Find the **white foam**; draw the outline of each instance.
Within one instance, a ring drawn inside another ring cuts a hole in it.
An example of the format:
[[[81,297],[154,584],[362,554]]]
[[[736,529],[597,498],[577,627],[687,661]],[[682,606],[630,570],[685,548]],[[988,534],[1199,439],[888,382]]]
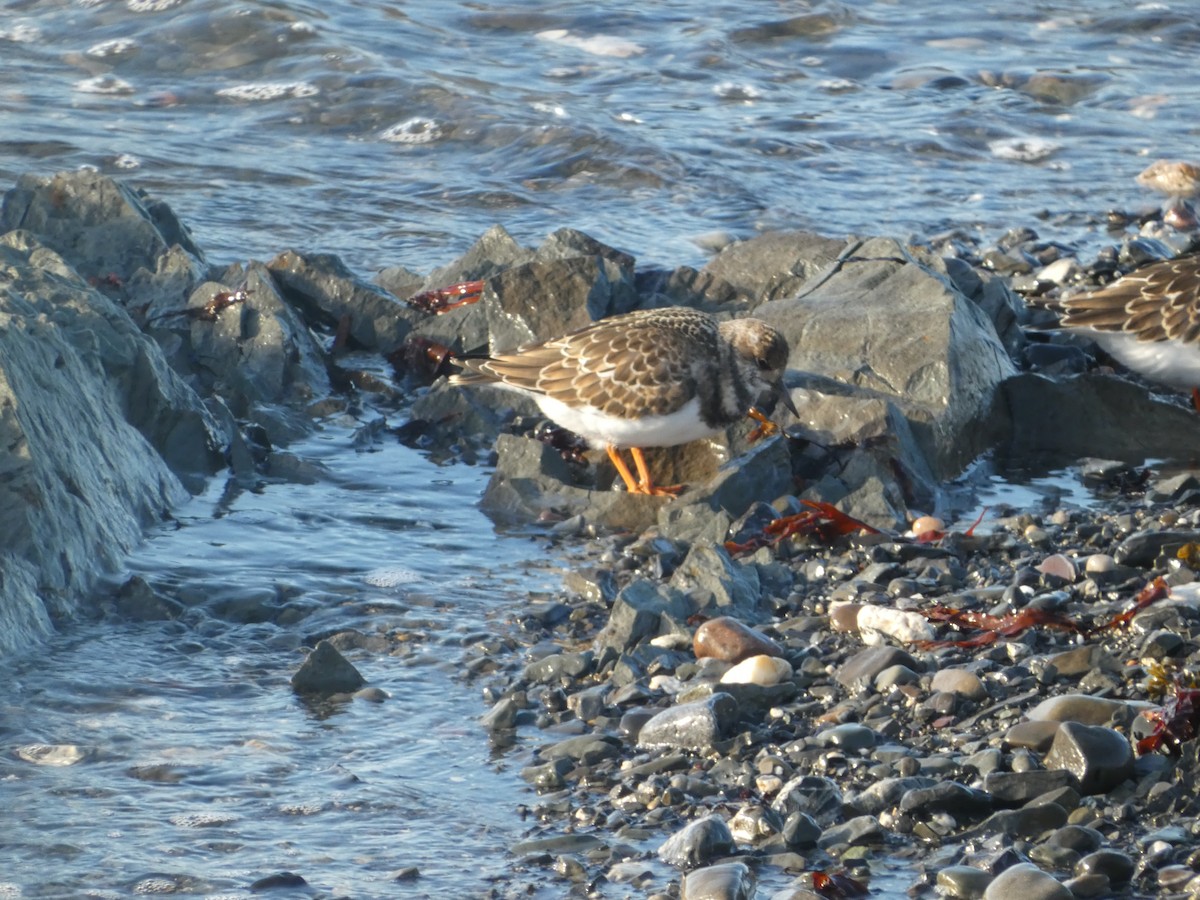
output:
[[[575,48],[596,56],[623,58],[639,55],[645,52],[645,48],[636,43],[609,35],[600,35],[584,36],[574,35],[564,29],[552,29],[535,34],[538,39]]]
[[[126,55],[137,48],[137,42],[129,38],[118,38],[97,43],[85,51],[86,55],[97,58],[107,58]]]
[[[404,144],[424,144],[438,140],[444,136],[444,130],[438,122],[427,118],[415,117],[388,127],[380,133],[380,138],[385,141]]]
[[[316,86],[305,82],[264,82],[244,84],[218,90],[216,94],[221,97],[245,101],[269,101],[288,97],[303,98],[317,95],[320,91]]]
[[[76,83],[74,89],[79,92],[85,93],[116,95],[134,94],[134,88],[132,84],[111,74],[107,74],[83,80]]]
[[[990,142],[989,148],[993,155],[1000,159],[1012,160],[1024,162],[1039,162],[1047,159],[1060,150],[1062,145],[1045,139],[1034,137],[1015,137],[1000,139]]]

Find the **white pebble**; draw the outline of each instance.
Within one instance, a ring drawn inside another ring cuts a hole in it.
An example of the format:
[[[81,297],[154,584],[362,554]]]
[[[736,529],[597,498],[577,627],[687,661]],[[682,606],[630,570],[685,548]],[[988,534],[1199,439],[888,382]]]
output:
[[[934,628],[923,615],[915,612],[894,609],[882,606],[868,604],[861,608],[858,615],[858,626],[865,639],[872,633],[883,635],[901,643],[912,643],[924,640],[933,640],[935,636]]]
[[[1111,555],[1102,553],[1096,553],[1088,557],[1085,564],[1085,571],[1091,574],[1112,572],[1116,565],[1115,560]]]
[[[720,683],[733,684],[755,684],[763,686],[775,685],[792,676],[792,666],[785,660],[764,655],[757,655],[744,660],[731,668],[722,675]]]

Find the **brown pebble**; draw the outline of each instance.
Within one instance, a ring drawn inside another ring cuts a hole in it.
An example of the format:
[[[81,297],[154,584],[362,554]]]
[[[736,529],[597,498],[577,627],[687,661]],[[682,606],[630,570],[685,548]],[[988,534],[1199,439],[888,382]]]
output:
[[[737,663],[752,656],[761,655],[779,657],[783,656],[781,647],[767,636],[735,619],[727,616],[723,616],[704,622],[696,631],[694,637],[694,651],[697,658],[711,657],[733,663]]]
[[[1045,558],[1037,568],[1039,572],[1059,578],[1068,583],[1074,582],[1078,574],[1073,560],[1062,554],[1054,554]]]
[[[836,632],[858,632],[858,615],[863,605],[855,603],[843,603],[834,606],[829,613],[829,619],[832,630]]]

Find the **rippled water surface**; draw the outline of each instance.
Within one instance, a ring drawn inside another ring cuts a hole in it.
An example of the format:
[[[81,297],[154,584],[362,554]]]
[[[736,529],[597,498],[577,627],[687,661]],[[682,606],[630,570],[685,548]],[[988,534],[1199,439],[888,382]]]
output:
[[[622,4],[259,0],[0,0],[0,185],[23,174],[89,166],[129,179],[170,203],[214,262],[269,257],[288,247],[338,253],[361,274],[398,263],[423,272],[450,261],[497,221],[528,245],[561,226],[579,227],[653,265],[700,264],[707,234],[747,235],[772,227],[924,237],[954,227],[989,241],[1016,224],[1088,250],[1104,242],[1103,212],[1155,203],[1132,179],[1151,159],[1192,155],[1200,119],[1200,84],[1192,74],[1200,33],[1192,3],[815,2]],[[184,607],[177,622],[136,624],[109,615],[68,626],[56,640],[12,662],[0,708],[0,896],[120,896],[157,891],[242,896],[255,879],[288,869],[305,875],[319,896],[477,896],[505,877],[506,850],[523,832],[514,810],[527,798],[513,772],[489,764],[478,688],[456,679],[471,636],[495,631],[542,581],[557,586],[554,563],[526,566],[540,551],[522,539],[498,536],[473,507],[485,473],[437,466],[380,435],[362,451],[347,424],[332,424],[294,451],[313,476],[239,495],[218,479],[128,563]],[[305,637],[348,627],[394,636],[390,651],[355,655],[356,664],[391,700],[307,709],[288,688]],[[392,881],[408,865],[421,870],[417,881]]]
[[[770,226],[922,236],[953,226],[991,238],[1048,210],[1042,236],[1087,244],[1098,213],[1153,202],[1131,179],[1151,158],[1191,154],[1200,117],[1200,83],[1191,75],[1200,32],[1192,4],[1123,2],[951,3],[945,0],[737,3],[659,2],[654,4],[402,2],[359,0],[324,3],[195,0],[5,0],[0,28],[0,182],[26,171],[93,165],[162,192],[214,256],[271,255],[288,246],[337,252],[363,272],[399,263],[425,272],[453,257],[496,221],[530,244],[564,223],[589,232],[649,262],[672,265],[702,261],[693,238],[717,230],[743,236]]]

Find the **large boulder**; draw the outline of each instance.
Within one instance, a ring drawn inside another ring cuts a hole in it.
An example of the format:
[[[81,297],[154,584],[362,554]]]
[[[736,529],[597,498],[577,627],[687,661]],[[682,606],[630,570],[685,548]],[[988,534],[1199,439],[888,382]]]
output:
[[[46,632],[54,619],[68,615],[98,574],[117,565],[144,531],[186,495],[181,476],[196,483],[223,465],[222,446],[228,441],[197,395],[166,365],[158,345],[142,333],[122,308],[91,286],[61,256],[27,232],[15,231],[0,236],[0,535],[0,652],[11,650]]]
[[[841,385],[829,391],[817,383],[792,393],[807,430],[831,443],[877,441],[893,444],[890,454],[913,471],[927,468],[937,480],[953,477],[987,448],[986,431],[998,385],[1016,372],[988,314],[958,289],[940,258],[884,237],[852,242],[841,255],[804,281],[794,296],[767,301],[756,308],[753,314],[779,327],[791,346],[790,368],[828,378]],[[894,409],[906,420],[920,457],[896,435]],[[824,260],[830,255],[825,243],[812,243],[813,250]]]

